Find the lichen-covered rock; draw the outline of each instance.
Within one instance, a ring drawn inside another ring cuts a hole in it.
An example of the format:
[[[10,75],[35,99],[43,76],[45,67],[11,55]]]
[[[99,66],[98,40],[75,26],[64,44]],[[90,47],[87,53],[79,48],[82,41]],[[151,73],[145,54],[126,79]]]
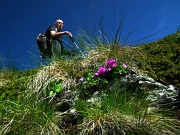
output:
[[[174,105],[178,102],[180,102],[177,100],[180,100],[178,97],[179,97],[179,90],[178,90],[171,85],[166,85],[159,82],[158,82],[152,78],[147,76],[132,74],[128,74],[124,76],[119,78],[118,80],[118,84],[121,91],[124,91],[130,89],[134,91],[134,93],[135,95],[137,91],[141,91],[144,90],[148,92],[149,94],[148,99],[149,99],[153,102],[156,107],[158,107],[169,104]],[[117,86],[117,81],[116,84]],[[116,87],[115,85],[114,87]]]

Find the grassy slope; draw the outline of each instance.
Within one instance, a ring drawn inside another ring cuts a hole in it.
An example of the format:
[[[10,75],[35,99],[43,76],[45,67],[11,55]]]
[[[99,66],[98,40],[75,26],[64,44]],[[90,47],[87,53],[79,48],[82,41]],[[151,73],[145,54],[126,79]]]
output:
[[[170,35],[167,36],[161,39],[156,42],[154,42],[146,44],[139,45],[138,47],[134,47],[139,51],[136,51],[133,55],[134,60],[138,63],[138,66],[143,70],[148,72],[146,73],[159,81],[163,81],[169,84],[171,84],[179,88],[180,88],[180,42],[180,32],[177,32],[177,33]],[[137,53],[137,52],[141,52],[142,53]]]

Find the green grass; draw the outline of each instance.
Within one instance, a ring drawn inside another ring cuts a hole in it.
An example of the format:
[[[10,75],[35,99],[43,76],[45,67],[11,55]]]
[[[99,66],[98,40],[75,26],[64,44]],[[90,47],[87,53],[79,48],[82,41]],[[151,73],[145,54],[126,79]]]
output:
[[[34,69],[23,71],[12,71],[7,69],[0,72],[1,81],[0,79],[0,82],[1,83],[0,88],[0,99],[4,100],[7,99],[15,100],[19,98],[17,97],[23,93],[23,92],[27,90],[27,88],[28,80],[33,77],[33,75],[37,73],[38,71],[38,69]]]
[[[32,135],[30,134],[45,134],[43,133],[51,134],[55,134],[59,129],[55,123],[56,123],[54,108],[49,106],[49,104],[44,100],[38,99],[36,95],[30,95],[29,98],[26,94],[28,93],[19,97],[19,100],[14,101],[8,100],[1,100],[0,103],[0,119],[1,123],[0,128],[0,132],[2,135],[5,134],[17,134],[21,135],[26,134]]]
[[[126,92],[121,92],[121,90],[118,86],[114,89],[110,89],[104,93],[101,93],[100,100],[92,104],[88,103],[84,100],[77,100],[75,107],[79,113],[83,116],[83,120],[82,124],[78,125],[79,130],[80,128],[80,133],[85,134],[125,134],[129,135],[136,134],[144,134],[150,135],[154,134],[158,135],[165,134],[166,131],[170,134],[174,134],[178,133],[178,128],[177,130],[178,123],[176,119],[172,118],[174,112],[168,111],[169,116],[166,115],[164,111],[158,113],[156,109],[152,110],[149,110],[151,102],[147,100],[147,94],[143,92],[134,95],[132,91],[130,90]]]

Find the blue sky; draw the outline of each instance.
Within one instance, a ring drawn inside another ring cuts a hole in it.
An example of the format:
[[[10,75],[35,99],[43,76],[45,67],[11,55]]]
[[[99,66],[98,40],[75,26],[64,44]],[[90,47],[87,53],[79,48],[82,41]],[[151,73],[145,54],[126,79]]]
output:
[[[122,11],[124,15],[125,13],[124,23],[121,36],[122,40],[127,36],[129,32],[136,29],[136,31],[132,33],[128,39],[127,43],[131,43],[140,39],[148,36],[154,33],[158,32],[158,33],[145,39],[134,43],[142,43],[155,41],[167,35],[175,33],[180,23],[180,11],[179,13],[180,1],[178,0],[1,0],[0,9],[0,49],[0,61],[2,67],[4,61],[5,64],[10,61],[7,59],[15,60],[15,64],[21,69],[31,68],[29,67],[35,66],[36,60],[34,56],[40,57],[38,51],[37,53],[36,37],[40,32],[45,32],[48,26],[54,25],[55,19],[62,19],[64,22],[64,26],[63,30],[67,30],[71,32],[75,37],[79,28],[83,28],[83,23],[87,25],[93,32],[94,28],[94,24],[98,26],[100,19],[104,14],[103,21],[103,27],[108,35],[106,36],[112,37],[119,25],[121,17]],[[68,40],[67,37],[63,39]]]

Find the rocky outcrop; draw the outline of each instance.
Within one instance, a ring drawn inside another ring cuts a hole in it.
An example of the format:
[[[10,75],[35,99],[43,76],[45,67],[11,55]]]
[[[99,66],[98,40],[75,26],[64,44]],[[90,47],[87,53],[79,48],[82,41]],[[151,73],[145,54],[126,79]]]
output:
[[[159,82],[158,82],[152,78],[147,76],[140,75],[134,74],[129,74],[127,75],[122,77],[118,79],[119,83],[119,86],[121,90],[125,90],[132,89],[134,90],[134,94],[139,91],[145,91],[149,93],[148,99],[150,99],[155,107],[160,107],[164,105],[172,105],[172,107],[177,107],[177,105],[179,98],[179,90],[175,88],[171,85],[166,85]]]
[[[113,89],[112,90],[118,87],[121,92],[131,90],[133,94],[137,94],[141,91],[145,91],[149,94],[148,99],[152,101],[152,107],[159,108],[168,105],[170,110],[171,109],[177,109],[179,101],[180,101],[179,90],[174,88],[172,85],[166,85],[159,82],[150,77],[134,73],[130,73],[110,81],[108,85],[109,89]],[[61,125],[62,127],[63,123],[72,123],[77,124],[77,117],[78,115],[73,107],[75,100],[78,100],[78,91],[75,91],[68,90],[64,91],[56,97],[57,108],[56,109],[58,115],[62,117]],[[95,91],[87,101],[87,102],[92,103],[96,102],[100,103],[100,96],[101,92],[97,91]]]
[[[175,88],[171,85],[166,85],[159,82],[158,82],[152,78],[147,76],[139,75],[130,73],[130,74],[125,75],[118,78],[115,79],[117,80],[113,80],[110,82],[108,87],[113,90],[114,89],[119,88],[120,91],[126,91],[131,90],[133,95],[137,94],[142,91],[149,93],[148,100],[152,101],[152,107],[158,107],[156,108],[162,107],[168,105],[172,108],[171,109],[175,108],[179,108],[180,97],[179,90]],[[98,93],[97,92],[93,94],[93,96],[87,101],[92,102],[97,101],[98,97]]]

